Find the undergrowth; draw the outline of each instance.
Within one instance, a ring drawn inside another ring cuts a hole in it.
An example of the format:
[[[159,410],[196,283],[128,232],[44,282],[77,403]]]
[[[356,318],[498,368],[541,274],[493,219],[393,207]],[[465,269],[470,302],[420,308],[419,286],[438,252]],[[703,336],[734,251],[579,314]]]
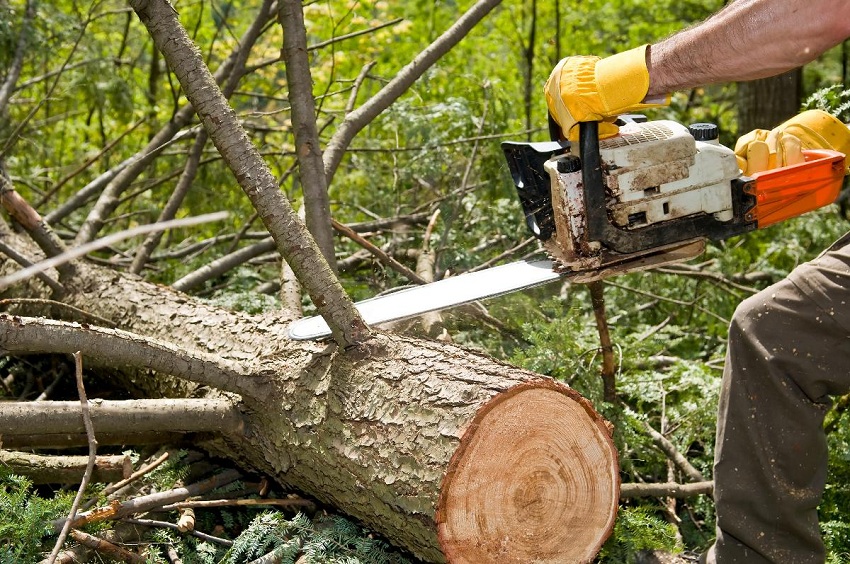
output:
[[[141,542],[125,544],[129,551],[141,547],[147,564],[170,564],[169,549],[178,554],[184,564],[242,564],[246,563],[317,564],[406,564],[413,562],[361,526],[341,516],[314,509],[306,513],[266,510],[261,512],[251,507],[195,508],[195,530],[212,535],[222,541],[204,540],[166,528],[147,528]],[[30,480],[0,467],[0,564],[26,564],[40,562],[50,553],[57,539],[52,523],[67,516],[76,491],[34,486]],[[182,451],[172,451],[168,461],[138,481],[133,495],[167,490],[198,478],[193,464],[209,469],[210,460],[194,453],[193,457]],[[220,498],[237,495],[241,498],[254,497],[245,481],[235,481],[209,495]],[[86,533],[99,534],[113,527],[114,523],[107,521],[81,527]],[[86,495],[97,498],[97,508],[109,503],[101,494],[102,485],[93,484]],[[142,516],[163,521],[176,521],[176,512]],[[279,498],[285,495],[272,489],[268,494]],[[92,561],[104,561],[98,554]]]

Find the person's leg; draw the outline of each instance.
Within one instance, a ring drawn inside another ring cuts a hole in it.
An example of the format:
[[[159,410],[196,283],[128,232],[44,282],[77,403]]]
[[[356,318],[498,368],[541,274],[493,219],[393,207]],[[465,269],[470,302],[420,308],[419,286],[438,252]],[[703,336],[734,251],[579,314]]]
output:
[[[845,238],[816,260],[799,267],[785,280],[744,301],[736,311],[730,327],[726,362],[720,400],[714,474],[717,517],[717,540],[705,558],[709,564],[758,563],[822,564],[826,558],[816,516],[826,477],[827,451],[822,425],[830,396],[850,391],[850,247]]]

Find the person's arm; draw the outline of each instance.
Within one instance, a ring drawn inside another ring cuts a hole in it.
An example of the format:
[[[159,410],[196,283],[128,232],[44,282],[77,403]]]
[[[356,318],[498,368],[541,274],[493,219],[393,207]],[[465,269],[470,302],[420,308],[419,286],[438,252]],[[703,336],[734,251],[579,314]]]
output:
[[[646,55],[650,79],[647,98],[708,84],[722,82],[751,80],[776,75],[806,64],[850,36],[850,2],[842,0],[736,0],[704,22],[651,46]]]

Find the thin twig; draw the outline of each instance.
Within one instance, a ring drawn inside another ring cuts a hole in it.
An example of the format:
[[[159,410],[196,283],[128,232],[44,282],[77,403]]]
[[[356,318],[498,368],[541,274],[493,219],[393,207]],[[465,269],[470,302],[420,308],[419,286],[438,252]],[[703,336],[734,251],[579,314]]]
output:
[[[701,472],[691,465],[685,456],[680,453],[673,443],[662,434],[657,431],[646,421],[642,421],[644,427],[656,446],[686,475],[692,480],[696,482],[703,482],[705,479]]]
[[[187,159],[179,180],[173,192],[169,197],[156,222],[161,222],[174,219],[178,211],[196,178],[203,151],[207,143],[208,137],[205,130],[201,130],[188,154]],[[153,251],[160,242],[162,237],[162,231],[156,231],[149,234],[137,250],[129,270],[132,274],[140,274]]]
[[[71,533],[72,538],[78,542],[98,552],[110,557],[110,558],[133,564],[144,564],[146,559],[140,556],[102,538],[82,532],[74,529]]]
[[[727,278],[719,273],[703,270],[696,266],[684,264],[674,264],[663,267],[660,267],[653,270],[656,272],[701,278],[705,278],[717,283],[728,286],[751,295],[756,294],[759,290],[755,288],[737,283]]]
[[[149,464],[144,466],[121,481],[109,485],[103,490],[102,494],[104,497],[108,496],[141,477],[147,474],[168,460],[170,453],[166,452]],[[90,498],[82,507],[83,510],[87,510],[97,502],[97,498]]]
[[[468,272],[474,272],[486,269],[499,262],[509,257],[514,255],[534,242],[537,238],[531,237],[487,261],[475,267],[468,270]]]
[[[34,206],[37,209],[41,209],[64,185],[87,169],[115,147],[119,142],[145,122],[149,118],[146,116],[140,119],[123,132],[115,139],[106,144],[98,153],[88,159],[77,168],[55,183],[41,198]]]
[[[371,61],[364,65],[359,74],[355,80],[345,108],[345,113],[347,114],[353,111],[356,103],[356,99],[363,82],[368,75],[369,71],[376,65],[376,61]]]
[[[141,226],[116,233],[71,249],[57,256],[49,258],[0,279],[0,290],[7,288],[32,276],[57,266],[67,263],[96,250],[103,248],[132,237],[152,232],[175,228],[188,227],[204,223],[223,220],[228,216],[228,212],[218,212],[190,218],[181,219]]]
[[[93,472],[96,460],[97,444],[95,436],[82,376],[82,356],[79,351],[74,353],[76,382],[81,405],[82,416],[87,436],[89,448],[89,459],[77,493],[72,504],[68,517],[63,526],[52,552],[48,560],[48,564],[53,564],[62,547],[75,519],[84,493]]]
[[[292,507],[312,507],[316,505],[310,500],[299,498],[289,498],[287,499],[229,499],[207,500],[184,501],[162,506],[160,509],[165,511],[182,509],[187,508],[203,508],[233,506],[269,506]]]
[[[410,269],[400,263],[385,252],[348,227],[333,219],[331,219],[333,228],[367,250],[373,255],[382,263],[414,282],[421,285],[427,283],[427,281]]]
[[[112,519],[120,519],[132,514],[144,513],[166,504],[182,500],[193,496],[200,495],[233,482],[242,476],[237,470],[228,469],[206,480],[187,486],[178,487],[173,489],[142,496],[120,503],[116,501],[105,507],[99,508],[77,516],[72,526],[78,527],[87,524]],[[64,518],[53,522],[54,529],[59,530],[64,524]]]
[[[138,519],[126,518],[121,521],[130,524],[151,527],[155,527],[168,528],[177,531],[178,529],[176,524],[168,522],[148,519]],[[233,545],[233,541],[217,537],[193,530],[186,533],[201,539],[218,544],[223,546],[228,547]]]
[[[607,284],[636,294],[685,307],[694,307],[700,311],[716,319],[725,325],[729,325],[729,320],[707,309],[696,304],[695,300],[690,302],[671,298],[654,294],[621,284],[609,280],[606,281]]]
[[[2,241],[0,241],[0,253],[4,254],[24,268],[28,268],[32,267],[34,263],[22,255]],[[33,274],[40,280],[53,290],[54,293],[60,295],[64,294],[65,290],[63,285],[49,276],[44,271],[40,271]]]
[[[588,284],[598,332],[599,336],[603,362],[601,372],[604,390],[603,397],[605,401],[615,403],[617,399],[613,349],[605,310],[604,289],[604,281],[598,280]]]
[[[54,390],[64,377],[64,371],[62,365],[55,370],[56,374],[52,382],[36,397],[34,401],[44,401],[48,399]]]

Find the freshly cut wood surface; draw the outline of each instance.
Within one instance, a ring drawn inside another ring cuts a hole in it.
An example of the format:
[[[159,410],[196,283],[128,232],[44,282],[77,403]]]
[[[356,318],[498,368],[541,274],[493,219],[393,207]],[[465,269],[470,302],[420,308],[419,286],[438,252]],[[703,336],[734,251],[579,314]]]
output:
[[[569,388],[553,382],[543,387],[539,382],[521,385],[495,397],[481,409],[463,437],[461,446],[454,455],[443,485],[436,516],[441,547],[450,563],[516,562],[520,563],[590,563],[613,528],[619,494],[618,458],[607,425],[585,399]]]

